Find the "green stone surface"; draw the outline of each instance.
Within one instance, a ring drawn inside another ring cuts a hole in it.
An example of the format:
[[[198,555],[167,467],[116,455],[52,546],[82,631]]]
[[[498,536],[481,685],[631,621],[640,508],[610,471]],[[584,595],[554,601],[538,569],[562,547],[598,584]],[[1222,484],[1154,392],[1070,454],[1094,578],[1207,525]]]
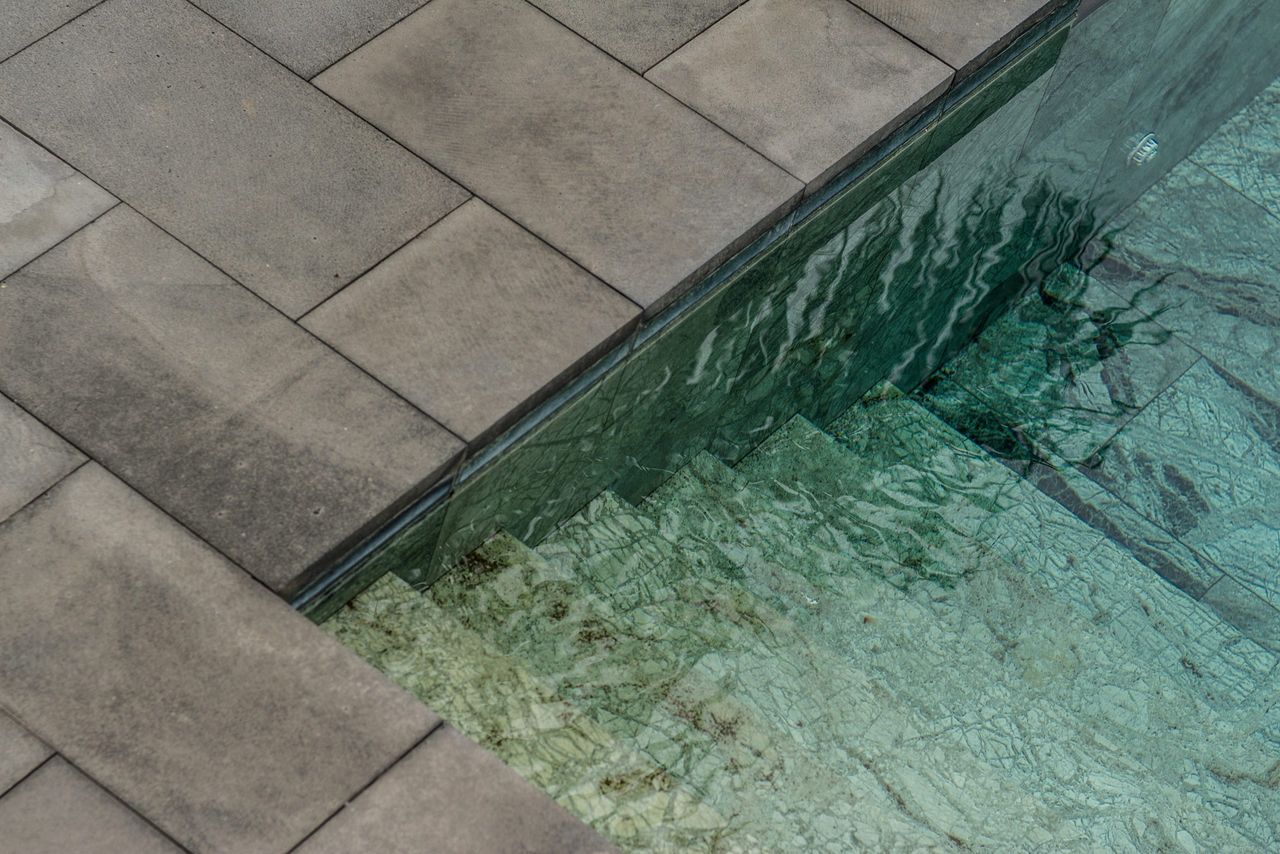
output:
[[[1066,268],[985,330],[975,343],[941,372],[989,405],[1009,426],[1036,443],[1039,448],[1074,462],[1087,460],[1152,399],[1186,371],[1199,355],[1124,299],[1075,270]]]
[[[1280,81],[1275,81],[1244,109],[1238,113],[1197,149],[1192,156],[1193,160],[1276,216],[1280,218]]]

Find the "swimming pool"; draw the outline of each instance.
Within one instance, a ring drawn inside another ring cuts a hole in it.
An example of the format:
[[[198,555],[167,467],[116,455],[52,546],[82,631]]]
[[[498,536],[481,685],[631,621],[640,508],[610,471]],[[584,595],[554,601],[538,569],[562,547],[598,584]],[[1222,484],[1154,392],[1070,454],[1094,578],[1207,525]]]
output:
[[[1280,846],[1280,528],[1280,169],[1280,91],[1273,53],[1280,17],[1274,4],[1111,1],[1072,25],[1051,23],[845,178],[590,375],[568,396],[473,466],[443,509],[425,513],[371,562],[370,577],[394,568],[324,625],[346,643],[626,850],[1274,850]]]

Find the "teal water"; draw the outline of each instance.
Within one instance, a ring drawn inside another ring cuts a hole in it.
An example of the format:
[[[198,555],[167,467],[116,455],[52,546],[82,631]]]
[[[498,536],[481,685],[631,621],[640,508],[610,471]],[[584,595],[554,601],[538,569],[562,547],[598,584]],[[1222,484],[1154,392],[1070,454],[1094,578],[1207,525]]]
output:
[[[764,441],[748,451],[718,447],[684,456],[653,488],[606,491],[532,547],[500,532],[423,593],[389,574],[325,624],[338,638],[628,851],[1280,851],[1280,183],[1280,83],[1264,91],[1107,223],[1068,264],[1055,267],[922,382],[883,366],[904,388],[885,382],[842,411],[806,418],[804,382],[789,384],[789,399],[748,397],[740,409],[769,411]],[[814,365],[825,382],[836,379],[820,356]]]

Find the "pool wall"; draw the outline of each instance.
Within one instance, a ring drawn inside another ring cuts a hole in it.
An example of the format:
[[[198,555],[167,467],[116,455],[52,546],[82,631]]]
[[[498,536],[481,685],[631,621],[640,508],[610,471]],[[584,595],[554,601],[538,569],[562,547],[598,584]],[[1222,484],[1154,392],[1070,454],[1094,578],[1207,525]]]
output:
[[[1110,0],[1077,21],[1068,10],[1029,34],[843,174],[749,248],[502,436],[461,463],[450,477],[307,589],[293,604],[320,621],[388,570],[424,587],[499,529],[533,545],[606,488],[632,501],[645,495],[696,452],[706,449],[735,462],[795,413],[822,425],[883,379],[911,388],[984,327],[986,321],[1078,252],[1117,213],[1165,173],[1280,71],[1273,46],[1280,35],[1280,4],[1264,0]],[[1149,133],[1158,141],[1154,159],[1133,155]]]

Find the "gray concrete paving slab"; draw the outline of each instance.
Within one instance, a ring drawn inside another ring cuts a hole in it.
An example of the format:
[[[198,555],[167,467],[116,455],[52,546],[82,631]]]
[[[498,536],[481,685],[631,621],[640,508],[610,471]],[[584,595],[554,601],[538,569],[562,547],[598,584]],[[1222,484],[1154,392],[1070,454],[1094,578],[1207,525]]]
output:
[[[524,406],[539,392],[627,332],[640,308],[489,206],[473,198],[414,241],[304,318],[304,325],[463,438],[474,441]]]
[[[55,757],[0,799],[0,836],[6,849],[25,854],[121,854],[179,854],[180,848],[113,796],[60,757]]]
[[[85,461],[82,454],[6,397],[0,394],[0,521],[8,517]]]
[[[104,469],[89,463],[0,526],[0,695],[0,704],[14,712],[35,734],[158,827],[193,851],[286,851],[417,742],[439,719]]]
[[[422,5],[427,0],[271,0],[193,0],[197,6],[300,75],[309,78]]]
[[[430,736],[303,845],[298,854],[344,854],[361,850],[386,854],[465,854],[469,852],[522,852],[556,854],[606,854],[617,849],[456,729],[446,725]]]
[[[0,280],[110,208],[116,201],[111,195],[4,122],[0,121],[0,213]]]
[[[802,186],[776,166],[550,18],[520,0],[435,0],[317,77],[316,84],[471,189],[488,202],[646,308],[654,310],[776,220],[795,199]]]
[[[47,34],[94,5],[101,0],[0,0],[0,20],[5,24],[0,30],[0,60],[6,58]]]
[[[653,68],[646,77],[816,189],[947,90],[953,70],[846,0],[750,0]]]
[[[6,792],[49,758],[53,752],[46,745],[6,714],[0,711],[0,795]]]
[[[633,69],[642,73],[739,5],[744,0],[651,0],[644,2],[629,0],[529,0],[534,4]]]
[[[0,115],[291,316],[300,315],[373,265],[465,199],[467,193],[184,0],[108,0],[0,66]]]
[[[128,207],[120,206],[8,279],[0,297],[0,390],[147,496],[277,592],[291,596],[317,563],[348,545],[387,510],[432,483],[460,452],[462,442]]]
[[[24,854],[120,854],[180,854],[181,849],[118,800],[60,757],[55,757],[0,799],[0,839],[7,850]]]
[[[940,0],[850,0],[857,5],[914,41],[965,75],[1010,44],[1015,38],[1071,0]]]

